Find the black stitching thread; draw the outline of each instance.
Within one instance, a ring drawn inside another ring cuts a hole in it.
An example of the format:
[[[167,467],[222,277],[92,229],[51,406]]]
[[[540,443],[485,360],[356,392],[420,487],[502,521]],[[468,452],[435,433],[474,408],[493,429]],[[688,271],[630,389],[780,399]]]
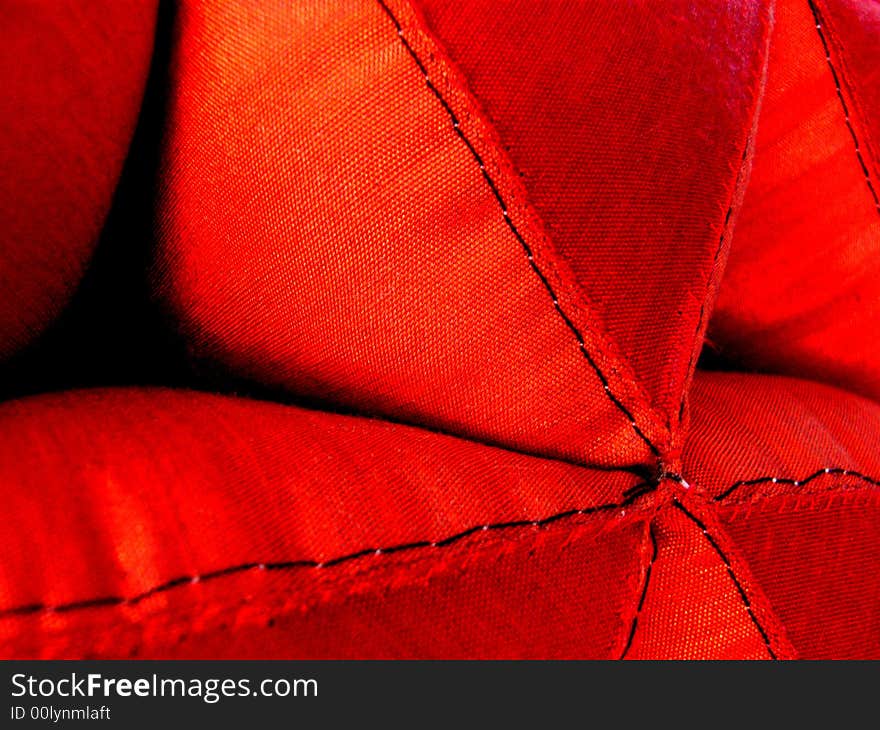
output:
[[[823,23],[821,14],[813,0],[807,0],[815,21],[815,26],[824,50],[827,64],[831,72],[836,89],[836,92],[844,113],[845,122],[854,143],[856,156],[863,173],[870,193],[873,199],[876,211],[880,214],[880,200],[872,182],[867,165],[862,155],[860,143],[851,122],[849,109],[843,95],[840,80],[832,61],[829,47],[822,29]]]
[[[742,154],[739,167],[735,181],[731,200],[723,221],[722,230],[712,263],[700,309],[697,325],[693,338],[694,342],[685,375],[686,380],[695,364],[696,359],[702,350],[702,339],[697,341],[704,322],[707,300],[709,296],[712,283],[726,238],[727,228],[732,216],[737,191],[740,185],[748,154],[751,144],[751,136],[749,136]],[[683,421],[687,391],[686,387],[682,394],[678,417],[679,423]]]
[[[757,478],[737,481],[723,492],[713,498],[714,501],[720,501],[726,498],[742,486],[750,486],[765,483],[784,484],[794,486],[803,486],[823,475],[850,476],[875,486],[880,486],[880,480],[868,476],[853,470],[838,468],[826,468],[817,471],[802,479],[763,476]]]
[[[734,584],[751,619],[761,635],[771,659],[775,660],[778,658],[772,648],[768,634],[756,617],[749,598],[737,577],[728,558],[709,531],[705,524],[682,505],[676,498],[672,505],[681,511],[697,525],[706,539],[722,560],[728,574]]]
[[[487,171],[484,161],[471,142],[461,129],[459,119],[430,78],[427,69],[404,35],[402,26],[384,0],[376,0],[395,27],[398,37],[405,49],[414,61],[425,80],[427,87],[440,103],[452,123],[453,130],[466,146],[472,157],[478,164],[483,176],[500,207],[503,219],[507,226],[520,244],[532,269],[550,296],[554,307],[566,326],[576,338],[581,352],[600,381],[606,395],[621,413],[626,417],[637,436],[647,445],[654,456],[659,458],[660,454],[657,448],[638,426],[631,412],[611,390],[607,378],[586,348],[585,340],[579,329],[562,309],[557,296],[550,283],[536,263],[532,250],[510,217],[508,207],[495,182]]]
[[[653,566],[658,555],[658,547],[652,524],[649,526],[649,535],[652,545],[652,555],[646,568],[643,585],[635,614],[631,625],[626,644],[620,658],[621,660],[625,659],[630,650],[635,636],[640,615],[646,599]]]
[[[419,541],[383,548],[369,548],[325,561],[304,560],[263,563],[253,562],[243,563],[195,576],[182,576],[169,580],[132,597],[109,596],[55,605],[36,603],[0,610],[0,618],[44,612],[64,612],[88,608],[136,604],[152,596],[186,584],[196,584],[251,570],[280,570],[300,568],[327,568],[370,555],[376,556],[423,548],[444,548],[479,532],[526,527],[539,528],[570,517],[623,508],[634,502],[640,497],[656,489],[656,481],[638,483],[624,490],[622,500],[616,503],[608,503],[586,508],[567,510],[536,521],[520,520],[476,526],[437,541]],[[739,481],[712,499],[722,501],[740,487],[769,482],[802,486],[823,475],[849,476],[880,487],[880,480],[854,471],[841,468],[824,468],[800,480],[778,477],[762,477]],[[725,557],[711,537],[705,532],[707,538],[723,558],[730,574],[740,591],[744,595]],[[705,526],[675,500],[674,504],[687,514],[705,531]],[[634,632],[633,627],[624,655],[631,644]],[[647,579],[650,574],[650,565],[643,592],[647,591]],[[639,612],[644,601],[644,595],[640,601]],[[656,555],[651,560],[652,566]]]
[[[577,516],[585,516],[600,512],[624,508],[655,487],[648,483],[636,485],[628,490],[621,501],[614,503],[607,503],[585,508],[567,510],[538,520],[515,520],[475,526],[445,538],[433,541],[426,540],[404,543],[388,547],[363,549],[352,553],[322,561],[309,559],[261,563],[248,562],[193,576],[181,576],[157,585],[143,592],[130,597],[108,596],[54,605],[36,603],[0,610],[0,618],[44,612],[60,613],[89,608],[137,604],[153,596],[187,584],[200,584],[223,577],[253,570],[269,571],[305,568],[324,569],[369,556],[379,556],[426,548],[443,549],[477,533],[523,528],[542,528],[558,521]]]

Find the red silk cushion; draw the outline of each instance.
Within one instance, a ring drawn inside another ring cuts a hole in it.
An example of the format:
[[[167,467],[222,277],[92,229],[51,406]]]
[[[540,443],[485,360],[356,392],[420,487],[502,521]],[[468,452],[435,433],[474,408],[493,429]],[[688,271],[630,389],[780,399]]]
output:
[[[880,521],[877,487],[880,406],[826,387],[787,379],[705,374],[698,377],[684,474],[690,489],[668,479],[652,492],[640,476],[624,471],[600,471],[520,454],[414,428],[234,398],[160,389],[94,390],[36,397],[0,406],[0,477],[6,486],[7,524],[1,533],[0,650],[4,656],[97,656],[646,657],[880,656],[871,628],[878,599],[873,546]]]
[[[849,391],[875,394],[876,359],[870,334],[878,217],[871,207],[875,72],[869,60],[875,17],[846,2],[736,2],[713,7],[643,1],[551,5],[539,15],[531,3],[473,3],[454,9],[434,1],[374,0],[242,3],[182,1],[174,19],[150,278],[170,332],[184,340],[196,374],[280,402],[134,386],[47,394],[0,404],[0,474],[5,510],[0,542],[0,655],[54,657],[421,657],[774,658],[880,657],[876,536],[880,525],[880,406]],[[815,377],[815,381],[696,370],[709,317],[717,346],[729,362]],[[109,196],[122,156],[104,160],[89,194]],[[82,227],[60,237],[82,267],[89,254]],[[20,267],[9,276],[22,291],[36,279]],[[102,207],[78,208],[98,229]],[[729,250],[731,269],[711,314]],[[121,140],[109,125],[98,146]]]

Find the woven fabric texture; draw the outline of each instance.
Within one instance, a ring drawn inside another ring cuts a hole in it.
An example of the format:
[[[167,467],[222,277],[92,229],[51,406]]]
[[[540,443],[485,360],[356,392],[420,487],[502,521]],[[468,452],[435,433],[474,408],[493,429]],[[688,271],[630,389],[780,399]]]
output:
[[[99,363],[116,342],[81,317],[76,331],[49,349],[24,349],[44,328],[70,325],[56,317],[87,271],[92,308],[113,309],[112,293],[128,289],[154,317],[133,376],[14,398],[0,404],[0,656],[55,658],[880,658],[880,417],[876,329],[880,209],[877,205],[877,12],[852,0],[555,2],[402,0],[180,0],[156,16],[154,4],[58,10],[40,3],[26,22],[50,16],[58,54],[41,54],[13,88],[18,110],[1,106],[0,157],[7,169],[0,195],[0,358],[27,351],[42,371]],[[3,9],[1,68],[35,55],[22,11]],[[40,392],[21,365],[3,381],[4,393]],[[104,229],[97,260],[91,252],[114,195],[115,224]],[[135,196],[150,220],[123,220]],[[145,82],[148,100],[129,149]],[[141,319],[122,324],[141,337]]]

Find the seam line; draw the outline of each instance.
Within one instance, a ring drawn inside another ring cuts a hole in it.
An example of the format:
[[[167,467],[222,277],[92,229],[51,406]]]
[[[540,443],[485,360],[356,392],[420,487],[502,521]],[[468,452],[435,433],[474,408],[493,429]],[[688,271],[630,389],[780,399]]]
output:
[[[52,605],[43,603],[36,603],[0,610],[0,619],[9,617],[43,613],[61,613],[90,608],[137,604],[151,597],[184,585],[205,583],[226,576],[252,571],[276,571],[306,568],[319,569],[329,568],[352,561],[370,556],[376,557],[421,549],[443,549],[478,533],[524,528],[540,529],[564,519],[624,508],[641,496],[654,489],[652,484],[640,483],[629,488],[618,502],[566,510],[538,520],[514,520],[478,525],[438,540],[421,540],[384,547],[368,548],[322,561],[311,559],[269,562],[247,562],[200,574],[179,577],[166,581],[133,596],[106,596]]]
[[[755,615],[750,599],[736,575],[728,558],[704,523],[683,506],[679,500],[675,499],[672,504],[676,508],[683,512],[689,519],[695,523],[711,546],[720,557],[730,578],[733,582],[747,612],[760,634],[771,659],[777,660],[778,658],[771,645],[769,636]]]
[[[712,283],[724,245],[727,236],[728,228],[748,155],[752,141],[751,133],[747,138],[735,180],[729,206],[723,220],[721,235],[718,242],[702,299],[697,325],[693,337],[693,345],[685,375],[685,383],[689,377],[697,359],[702,350],[702,340],[699,336],[704,324],[707,305],[707,301],[710,295]],[[679,409],[678,418],[679,424],[683,421],[688,389],[684,387]]]
[[[752,479],[738,481],[713,498],[713,501],[721,501],[743,486],[750,486],[765,483],[784,484],[798,487],[803,486],[824,475],[845,476],[854,478],[875,486],[880,486],[880,480],[863,474],[857,471],[834,467],[826,467],[817,471],[802,479],[763,476]]]
[[[631,648],[636,632],[639,620],[647,595],[653,566],[658,556],[658,546],[653,528],[653,523],[649,527],[649,536],[652,546],[652,554],[648,564],[645,570],[643,585],[635,614],[633,618],[626,643],[620,658],[621,660],[625,659]]]
[[[831,58],[830,49],[823,30],[823,21],[820,11],[813,0],[807,0],[815,22],[815,26],[825,54],[825,59],[830,70],[836,90],[844,115],[845,124],[854,143],[856,156],[864,176],[870,194],[873,200],[876,211],[880,214],[880,200],[871,179],[868,167],[863,157],[859,141],[851,121],[851,114],[843,94],[840,79]]]
[[[424,78],[427,87],[440,103],[450,120],[454,132],[463,142],[478,166],[489,188],[499,205],[504,222],[522,247],[530,266],[550,296],[554,307],[566,326],[575,337],[582,354],[600,381],[606,395],[614,405],[627,419],[634,432],[648,447],[655,457],[660,458],[660,452],[638,425],[632,413],[612,391],[606,376],[587,349],[584,337],[580,330],[562,309],[554,289],[535,261],[533,251],[511,218],[507,204],[486,167],[484,161],[470,140],[461,129],[460,122],[450,105],[430,78],[428,70],[406,38],[401,24],[384,0],[377,0],[379,5],[394,25],[398,38]]]
[[[619,502],[602,504],[585,508],[568,510],[537,520],[508,521],[475,526],[437,541],[416,541],[383,548],[368,548],[324,561],[310,559],[261,563],[257,562],[246,562],[198,575],[182,576],[166,581],[131,597],[107,596],[55,605],[36,603],[0,610],[0,618],[40,613],[65,612],[81,609],[121,605],[134,605],[152,596],[183,585],[201,583],[238,573],[254,570],[281,570],[301,568],[326,568],[371,555],[378,556],[425,548],[443,548],[481,532],[529,527],[540,528],[561,520],[579,515],[583,516],[626,507],[641,496],[655,490],[657,485],[652,482],[639,482],[625,490]],[[765,483],[785,484],[795,486],[802,486],[824,475],[853,477],[875,486],[880,486],[880,480],[853,470],[825,467],[802,479],[765,476],[736,482],[719,495],[713,497],[713,501],[721,501],[741,487]],[[646,573],[646,578],[636,615],[622,658],[627,654],[634,637],[638,616],[645,599],[650,572],[656,557],[656,541],[652,530],[650,534],[655,550]],[[729,573],[743,596],[743,592],[726,558],[706,531],[704,524],[692,515],[677,500],[672,503],[683,511],[700,526],[709,541],[724,559]]]

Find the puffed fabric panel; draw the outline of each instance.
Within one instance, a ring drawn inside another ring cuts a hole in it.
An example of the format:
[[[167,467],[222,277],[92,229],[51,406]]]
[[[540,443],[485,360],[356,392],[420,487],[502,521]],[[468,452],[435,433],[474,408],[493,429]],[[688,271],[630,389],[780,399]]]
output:
[[[167,389],[103,389],[34,397],[0,405],[0,478],[6,490],[4,528],[0,533],[0,652],[4,656],[76,657],[183,656],[611,657],[620,652],[638,586],[647,512],[638,503],[645,481],[629,472],[590,470],[384,422],[315,412],[278,404]]]
[[[646,391],[673,430],[682,417],[681,406],[723,266],[739,202],[748,179],[751,144],[763,91],[774,2],[695,3],[684,0],[609,0],[539,3],[521,0],[504,4],[503,12],[494,0],[458,4],[435,0],[416,0],[429,30],[438,37],[487,114],[525,182],[527,193],[548,228],[553,242]]]
[[[695,418],[686,449],[685,474],[702,492],[729,543],[730,557],[739,559],[784,631],[796,656],[806,659],[880,658],[877,536],[880,523],[880,406],[875,402],[826,385],[782,377],[702,372],[695,381],[692,395]]]
[[[508,159],[457,76],[405,3],[267,2],[257,14],[236,3],[183,2],[172,66],[169,117],[159,204],[155,287],[199,363],[283,392],[539,454],[605,466],[652,465],[669,444],[668,428],[561,260],[556,257]]]
[[[531,3],[478,0],[463,7],[430,0],[266,0],[262,3],[180,0],[166,18],[170,59],[150,80],[161,100],[158,158],[142,285],[165,335],[181,344],[178,387],[91,387],[0,402],[0,657],[56,658],[433,658],[767,659],[879,658],[880,415],[876,337],[878,252],[876,12],[852,0],[551,2],[537,15]],[[25,190],[0,241],[0,358],[18,353],[54,320],[86,270],[137,120],[156,8],[144,1],[128,21],[102,15],[97,40],[69,32],[69,21],[98,11],[65,8],[51,37],[80,62],[90,85],[113,87],[106,104],[64,87],[54,55],[34,67],[59,94],[42,101],[32,80],[14,89],[23,106],[5,185]],[[29,161],[53,105],[73,94],[72,123],[46,135],[55,164],[33,163],[41,184],[28,187]],[[13,65],[24,35],[12,34],[2,62]],[[111,236],[101,243],[122,259],[129,241]],[[96,47],[126,61],[95,68]],[[717,365],[767,373],[709,371]]]
[[[11,528],[4,531],[3,648],[4,656],[206,656],[766,658],[874,655],[869,629],[877,599],[875,582],[860,579],[860,570],[871,563],[878,519],[876,442],[880,412],[875,404],[833,389],[785,379],[700,373],[694,396],[699,408],[682,482],[667,478],[656,488],[631,472],[588,469],[383,422],[199,393],[154,389],[118,389],[36,397],[6,404],[0,413]],[[809,411],[815,448],[795,439],[754,443],[756,412],[773,413]],[[849,407],[851,420],[826,407],[832,394]],[[708,466],[699,455],[707,445],[720,444]],[[35,490],[49,473],[56,488]],[[51,558],[59,548],[71,559],[63,564]]]

